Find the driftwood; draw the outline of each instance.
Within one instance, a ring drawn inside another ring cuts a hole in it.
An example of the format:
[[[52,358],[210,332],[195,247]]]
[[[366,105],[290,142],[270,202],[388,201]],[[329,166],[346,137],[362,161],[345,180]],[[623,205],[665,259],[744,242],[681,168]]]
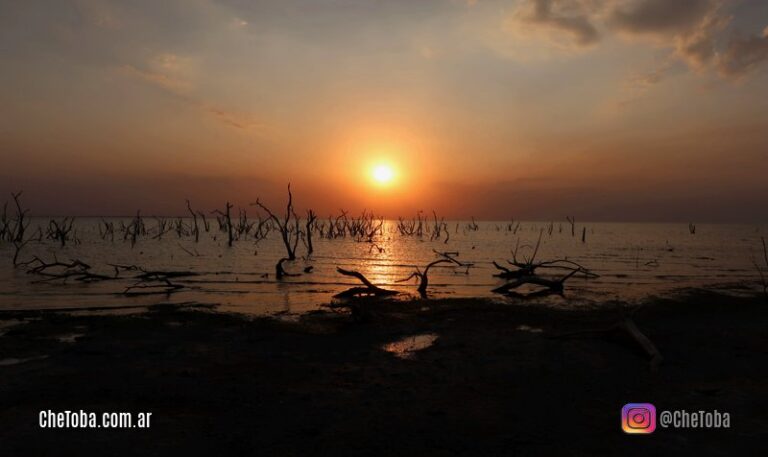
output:
[[[135,277],[141,280],[148,281],[156,280],[160,281],[164,281],[165,279],[185,277],[193,276],[197,276],[198,273],[190,271],[149,271],[139,268],[142,273]]]
[[[181,290],[186,287],[182,285],[172,283],[169,279],[165,278],[155,284],[149,283],[146,281],[140,281],[133,285],[126,288],[122,294],[127,296],[150,295],[162,294],[167,295]]]
[[[499,264],[495,260],[491,263],[501,272],[493,275],[493,276],[502,278],[507,279],[513,279],[525,276],[531,276],[536,266],[529,265],[520,265],[517,270],[512,270],[503,266]]]
[[[115,272],[114,276],[115,278],[119,277],[119,275],[121,271],[143,271],[141,267],[135,265],[131,265],[115,264],[108,263],[107,265],[113,268]]]
[[[293,274],[286,272],[282,266],[283,262],[290,260],[291,259],[285,258],[281,258],[277,263],[275,267],[275,274],[277,279],[279,280],[287,276],[299,276],[302,274]]]
[[[380,246],[374,242],[371,241],[370,244],[369,250],[368,252],[370,253],[374,251],[374,249],[380,253],[380,254],[385,252],[385,248]]]
[[[517,268],[513,270],[501,265],[494,261],[492,263],[500,272],[493,276],[508,279],[514,279],[522,277],[535,275],[535,270],[540,268],[547,269],[560,269],[570,271],[574,271],[583,275],[588,278],[596,278],[600,276],[583,266],[567,259],[557,259],[555,260],[532,263],[517,262],[513,260],[507,262]]]
[[[458,252],[453,253],[441,253],[436,251],[434,252],[443,258],[434,261],[426,265],[423,272],[418,269],[408,277],[397,281],[398,282],[404,282],[414,278],[419,278],[419,285],[417,290],[422,298],[428,298],[427,289],[429,284],[428,275],[429,270],[434,266],[441,264],[453,264],[455,265],[469,268],[472,264],[464,264],[455,259],[454,256],[458,256]]]
[[[365,287],[353,287],[335,295],[334,298],[349,298],[363,296],[374,296],[378,297],[395,295],[399,292],[381,288],[372,283],[362,274],[356,271],[351,270],[347,270],[337,267],[337,272],[343,275],[357,278],[359,280],[363,283]]]
[[[46,262],[38,257],[34,257],[31,261],[20,264],[29,267],[27,273],[41,276],[46,278],[35,282],[45,282],[59,280],[65,281],[69,279],[81,282],[94,282],[115,279],[112,277],[90,272],[91,266],[77,259],[73,259],[68,263],[59,261],[55,259],[54,262]]]
[[[650,359],[650,366],[653,371],[656,371],[663,360],[662,355],[648,337],[641,332],[632,319],[626,318],[619,326],[628,333],[631,337],[644,351]]]
[[[517,269],[513,269],[502,266],[495,261],[491,262],[500,272],[494,275],[511,281],[493,290],[496,293],[516,295],[512,290],[527,284],[545,287],[544,291],[520,296],[531,297],[555,293],[562,294],[565,281],[577,273],[583,274],[587,278],[594,278],[599,276],[581,265],[568,259],[561,259],[536,262],[535,259],[541,244],[543,229],[539,233],[538,239],[531,256],[520,262],[517,257],[520,247],[518,240],[512,252],[513,259],[506,261]],[[544,278],[536,274],[536,270],[540,268],[558,269],[568,271],[566,275],[559,279],[552,279]]]
[[[71,280],[84,283],[115,280],[120,278],[120,273],[124,271],[134,271],[139,273],[130,279],[137,280],[135,284],[126,288],[121,294],[129,296],[133,295],[166,294],[178,291],[185,288],[185,286],[172,283],[169,279],[197,275],[197,273],[189,271],[147,271],[140,267],[133,265],[106,264],[114,269],[115,273],[111,276],[92,272],[89,264],[77,259],[73,259],[68,262],[61,262],[54,258],[54,262],[47,262],[35,256],[31,261],[19,264],[28,267],[27,273],[44,277],[34,283],[55,281],[60,280],[64,282]]]
[[[650,369],[653,371],[657,371],[663,361],[663,357],[660,352],[648,337],[642,333],[634,321],[630,318],[625,318],[619,323],[603,328],[582,330],[573,332],[563,333],[549,337],[556,339],[569,339],[590,336],[617,335],[623,334],[629,337],[646,355],[649,359]]]
[[[534,273],[534,270],[539,267],[546,266],[541,264],[533,265],[523,265],[522,268],[513,271],[501,266],[494,262],[495,266],[504,271],[496,276],[511,280],[503,285],[492,290],[495,293],[511,295],[515,295],[528,298],[532,298],[538,296],[553,294],[562,294],[564,290],[564,285],[567,280],[578,273],[583,273],[588,277],[594,274],[580,267],[575,268],[557,265],[556,268],[563,268],[570,271],[566,275],[558,279],[551,279],[542,277]],[[514,290],[524,285],[533,285],[545,288],[538,292],[523,295],[517,294]]]
[[[189,271],[147,271],[139,267],[138,270],[142,272],[134,278],[139,280],[133,285],[126,288],[122,294],[127,296],[148,295],[152,295],[161,294],[166,295],[183,290],[187,287],[180,284],[172,283],[170,279],[197,275],[197,273]],[[134,266],[122,266],[127,270]],[[115,265],[117,272],[119,268]]]
[[[527,284],[541,286],[546,288],[553,293],[562,294],[564,290],[564,282],[578,272],[578,270],[573,270],[565,276],[559,279],[551,279],[545,278],[535,275],[520,276],[505,284],[492,290],[492,292],[502,294],[509,294],[512,290]]]

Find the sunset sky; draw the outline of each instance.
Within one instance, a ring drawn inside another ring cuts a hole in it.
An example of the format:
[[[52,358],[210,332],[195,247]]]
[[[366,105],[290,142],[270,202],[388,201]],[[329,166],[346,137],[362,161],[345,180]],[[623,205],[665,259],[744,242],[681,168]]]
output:
[[[221,207],[227,199],[243,206],[259,198],[277,207],[290,180],[299,208],[313,207],[323,216],[342,208],[357,211],[368,208],[389,216],[433,209],[449,217],[560,219],[571,214],[582,220],[755,222],[768,220],[768,2],[760,0],[505,0],[140,0],[130,1],[72,0],[22,1],[0,0],[0,193],[22,189],[35,214],[130,214],[141,207],[143,213],[184,214],[186,197],[201,208]],[[383,184],[371,178],[375,166],[391,166],[392,180]]]

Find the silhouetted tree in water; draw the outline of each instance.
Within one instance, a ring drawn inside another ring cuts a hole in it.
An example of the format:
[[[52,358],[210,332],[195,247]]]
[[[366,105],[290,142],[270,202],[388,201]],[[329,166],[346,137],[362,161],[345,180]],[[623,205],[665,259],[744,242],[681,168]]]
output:
[[[231,210],[233,206],[230,202],[226,202],[225,211],[216,210],[212,213],[219,215],[219,224],[221,229],[226,231],[228,235],[228,246],[231,247],[233,243],[234,238],[233,227],[231,217]]]
[[[0,215],[0,241],[6,241],[11,243],[14,247],[14,254],[12,259],[14,267],[19,266],[19,257],[22,249],[31,241],[36,239],[33,237],[26,237],[25,234],[30,222],[26,217],[29,210],[23,208],[21,201],[22,191],[15,193],[11,193],[16,210],[14,215],[8,215],[8,203],[4,203],[2,215]],[[36,240],[41,241],[42,233],[38,227],[38,236]]]
[[[295,211],[293,205],[291,187],[289,183],[288,188],[288,201],[286,207],[284,218],[280,219],[266,206],[258,200],[251,205],[256,205],[262,208],[276,224],[280,232],[282,240],[287,251],[288,260],[296,260],[296,250],[301,234],[300,225],[300,220]]]
[[[191,207],[190,201],[186,199],[186,202],[187,208],[193,219],[193,224],[192,231],[195,237],[195,243],[199,242],[199,233],[200,233],[198,224],[197,215],[193,210]]]
[[[426,265],[423,272],[418,269],[408,277],[397,281],[398,282],[404,282],[416,277],[420,280],[419,285],[417,290],[422,298],[428,298],[427,289],[429,284],[428,275],[430,269],[434,266],[441,264],[453,264],[458,266],[467,267],[473,266],[470,264],[465,264],[460,262],[454,258],[454,255],[458,255],[458,252],[452,253],[443,253],[435,252],[443,258],[434,261]]]
[[[76,234],[73,234],[74,226],[74,217],[66,217],[60,221],[53,219],[50,220],[47,230],[47,237],[48,239],[60,242],[61,246],[64,247],[66,243],[74,238],[75,243],[77,243]]]
[[[311,209],[307,211],[306,233],[307,257],[312,255],[314,250],[312,242],[312,233],[317,217],[315,213]]]

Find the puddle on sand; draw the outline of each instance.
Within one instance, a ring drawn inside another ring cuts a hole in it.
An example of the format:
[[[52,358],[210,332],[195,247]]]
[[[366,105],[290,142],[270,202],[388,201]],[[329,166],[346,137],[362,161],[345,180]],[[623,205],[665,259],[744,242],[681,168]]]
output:
[[[42,355],[40,356],[31,357],[23,358],[12,358],[0,359],[0,366],[6,366],[15,365],[27,362],[36,360],[40,360],[48,358],[48,355]]]
[[[537,327],[533,327],[526,325],[519,325],[516,329],[516,330],[521,331],[532,333],[542,333],[544,329]]]
[[[416,352],[427,348],[433,345],[438,338],[438,335],[431,333],[427,334],[424,334],[409,336],[393,342],[384,345],[383,350],[392,354],[401,359],[413,359]]]
[[[84,336],[84,334],[82,333],[72,333],[70,334],[65,334],[57,336],[56,338],[59,342],[66,343],[75,343],[77,339]]]

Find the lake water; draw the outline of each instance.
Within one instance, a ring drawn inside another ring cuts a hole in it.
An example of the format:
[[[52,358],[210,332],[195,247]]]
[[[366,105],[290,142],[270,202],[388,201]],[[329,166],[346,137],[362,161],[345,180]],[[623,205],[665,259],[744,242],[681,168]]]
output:
[[[752,261],[762,262],[761,236],[766,236],[766,227],[754,225],[698,225],[693,235],[686,224],[577,223],[574,237],[567,222],[553,224],[550,235],[549,223],[522,222],[514,233],[505,222],[478,222],[477,230],[469,230],[467,222],[448,222],[450,242],[430,241],[430,237],[401,236],[392,220],[385,223],[373,243],[357,242],[350,238],[324,239],[314,237],[315,254],[307,260],[305,246],[299,242],[298,260],[284,263],[286,271],[302,275],[275,279],[275,262],[286,254],[278,232],[271,232],[265,240],[239,240],[228,248],[225,234],[213,226],[210,232],[202,232],[198,244],[189,235],[179,238],[175,232],[166,233],[160,240],[152,238],[154,219],[144,220],[150,234],[138,240],[134,247],[116,232],[114,242],[99,235],[99,219],[80,218],[74,221],[80,243],[62,247],[55,241],[31,242],[22,252],[21,258],[28,261],[34,254],[47,261],[78,259],[92,266],[92,272],[115,275],[110,263],[137,265],[147,270],[193,271],[196,275],[171,280],[187,287],[172,295],[123,296],[125,288],[135,283],[129,271],[120,274],[121,279],[84,284],[72,281],[39,282],[41,277],[27,273],[25,268],[12,268],[13,246],[0,242],[0,309],[25,309],[136,306],[163,303],[191,302],[220,305],[221,310],[258,314],[297,313],[315,309],[330,302],[333,295],[357,284],[354,279],[337,274],[336,267],[358,270],[379,286],[416,296],[415,282],[395,282],[439,257],[433,251],[456,251],[461,262],[474,264],[471,268],[440,266],[430,269],[430,297],[500,297],[490,291],[505,281],[494,277],[493,260],[504,265],[517,244],[519,257],[530,256],[540,232],[544,231],[536,260],[568,259],[580,263],[601,276],[591,279],[576,277],[567,280],[564,298],[552,299],[564,306],[582,306],[613,299],[632,301],[682,288],[756,282],[759,276]],[[36,224],[47,224],[47,220],[36,219],[27,233],[32,233]],[[563,273],[539,270],[554,277]],[[585,243],[580,239],[585,226]],[[302,272],[311,265],[312,273]],[[121,219],[110,219],[118,225]]]

